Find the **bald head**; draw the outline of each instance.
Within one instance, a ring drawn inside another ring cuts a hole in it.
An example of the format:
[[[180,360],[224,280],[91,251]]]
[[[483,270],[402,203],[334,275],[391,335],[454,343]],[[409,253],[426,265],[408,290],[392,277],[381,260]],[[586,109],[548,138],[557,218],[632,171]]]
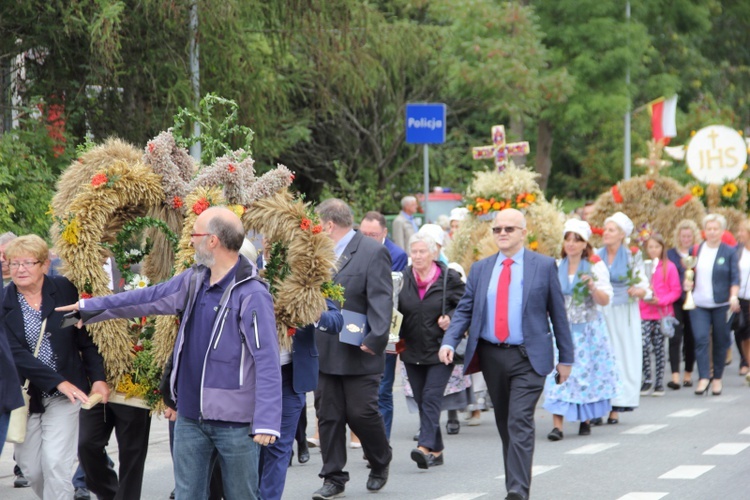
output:
[[[495,222],[497,226],[498,221],[505,223],[511,223],[516,226],[523,228],[526,228],[526,220],[524,214],[516,209],[511,208],[502,210],[495,213]]]
[[[196,220],[195,226],[198,232],[204,232],[197,228],[205,228],[205,232],[216,236],[222,246],[228,250],[234,252],[238,252],[242,246],[245,236],[244,228],[240,219],[234,212],[225,207],[210,207],[201,213]]]

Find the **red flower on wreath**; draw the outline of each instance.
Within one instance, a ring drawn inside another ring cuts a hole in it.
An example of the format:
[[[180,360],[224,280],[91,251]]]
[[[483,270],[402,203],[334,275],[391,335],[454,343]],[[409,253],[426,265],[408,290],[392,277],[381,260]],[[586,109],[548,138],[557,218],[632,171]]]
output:
[[[232,164],[230,163],[228,166],[228,170],[230,173],[234,173],[236,171],[236,167]]]
[[[599,255],[594,254],[589,257],[589,259],[590,263],[595,264],[601,262],[602,259],[598,256]]]
[[[655,182],[653,179],[649,179],[651,180],[646,181],[646,184],[647,190],[651,190],[655,184]]]
[[[600,236],[602,236],[604,231],[604,229],[599,227],[593,227],[592,225],[591,229],[593,234]]]
[[[619,204],[623,202],[623,198],[617,186],[618,185],[616,185],[612,187],[611,191],[613,199],[615,203]]]
[[[91,293],[83,292],[80,294],[80,298],[83,299],[89,299],[93,297],[93,296]]]
[[[174,209],[178,209],[182,207],[183,205],[183,201],[180,196],[175,195],[172,200],[172,206]]]
[[[318,233],[322,232],[322,226],[319,224],[318,224],[312,227],[312,233],[315,234],[320,234]]]
[[[135,352],[142,352],[144,349],[145,348],[141,345],[134,345],[133,349],[134,349]]]
[[[102,185],[102,184],[106,184],[108,181],[106,174],[102,173],[97,173],[92,177],[91,181],[91,185],[94,187],[98,187]]]
[[[153,153],[155,148],[154,144],[151,142],[149,142],[148,145],[148,151],[151,153]]]
[[[300,224],[300,228],[303,230],[308,230],[310,229],[312,225],[312,221],[311,220],[307,218],[303,218]]]
[[[674,202],[675,206],[680,207],[681,207],[690,201],[692,197],[692,194],[687,194],[685,195]]]
[[[201,198],[193,204],[192,211],[197,215],[199,215],[204,211],[211,206],[209,202],[206,198]]]
[[[288,327],[287,330],[287,335],[291,337],[292,336],[294,336],[296,332],[296,328],[292,327]]]

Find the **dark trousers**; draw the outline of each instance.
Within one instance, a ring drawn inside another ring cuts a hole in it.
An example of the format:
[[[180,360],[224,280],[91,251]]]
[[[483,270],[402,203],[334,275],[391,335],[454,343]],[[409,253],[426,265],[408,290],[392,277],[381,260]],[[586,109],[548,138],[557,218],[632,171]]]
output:
[[[293,364],[282,365],[282,405],[281,436],[271,445],[262,447],[259,462],[260,488],[260,497],[264,500],[280,500],[284,489],[288,466],[292,454],[294,441],[300,418],[300,414],[305,406],[305,395],[294,392],[293,383]]]
[[[486,381],[489,394],[493,403],[496,423],[503,445],[503,454],[506,490],[520,493],[526,499],[529,495],[535,435],[534,412],[544,386],[545,377],[535,372],[530,363],[523,347],[500,348],[480,340],[478,347],[480,367]]]
[[[85,474],[88,489],[103,500],[137,500],[141,498],[142,485],[145,462],[147,454],[151,420],[149,410],[118,404],[99,404],[88,410],[80,411],[80,425],[78,450],[79,460]],[[118,444],[119,477],[109,465],[105,448],[114,429]]]
[[[428,365],[404,363],[407,374],[419,412],[420,424],[418,445],[432,451],[441,452],[444,448],[440,427],[440,416],[444,392],[454,366],[453,364],[449,365],[440,364]]]
[[[379,410],[383,418],[387,438],[390,440],[391,431],[393,419],[393,387],[395,379],[395,371],[398,354],[391,354],[385,353],[385,366],[383,375],[380,383],[378,399]]]
[[[730,306],[721,306],[713,308],[706,308],[698,307],[690,312],[695,342],[696,358],[700,379],[707,379],[712,378],[722,379],[726,358],[726,352],[731,343],[729,328],[727,324],[727,312]],[[709,351],[709,341],[712,337],[713,342],[711,355]],[[713,359],[713,372],[711,375],[710,360]]]
[[[302,449],[304,450],[307,446],[306,430],[307,424],[306,398],[305,394],[302,394],[303,407],[300,413],[295,436],[296,443],[297,441],[298,453]]]
[[[683,310],[684,299],[679,299],[674,305],[675,318],[680,322],[676,325],[674,336],[669,339],[669,357],[671,373],[680,373],[680,364],[682,355],[684,355],[684,371],[692,373],[695,362],[695,344],[692,329],[692,325],[689,312]]]
[[[349,479],[348,472],[343,471],[347,460],[346,451],[347,447],[346,424],[360,439],[364,453],[371,466],[373,475],[382,473],[391,461],[392,453],[385,432],[383,420],[378,410],[378,389],[381,377],[381,373],[364,375],[333,375],[320,373],[318,386],[315,392],[315,406],[318,420],[320,443],[323,465],[319,476],[338,485],[344,485]]]

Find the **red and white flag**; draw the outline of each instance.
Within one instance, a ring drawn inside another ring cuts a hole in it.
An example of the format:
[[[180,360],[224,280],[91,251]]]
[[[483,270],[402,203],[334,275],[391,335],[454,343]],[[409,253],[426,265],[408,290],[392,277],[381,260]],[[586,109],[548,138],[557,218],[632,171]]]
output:
[[[652,134],[654,140],[660,142],[665,145],[669,143],[670,138],[676,136],[676,114],[677,94],[667,99],[662,97],[648,104],[648,109],[651,116]]]

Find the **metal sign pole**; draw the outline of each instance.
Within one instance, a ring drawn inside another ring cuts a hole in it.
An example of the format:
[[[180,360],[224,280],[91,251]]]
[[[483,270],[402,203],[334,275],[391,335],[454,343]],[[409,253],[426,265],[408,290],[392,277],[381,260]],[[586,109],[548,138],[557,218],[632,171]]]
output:
[[[424,215],[422,224],[425,224],[429,222],[427,219],[428,208],[429,188],[429,155],[428,151],[429,149],[428,144],[423,144],[423,155],[424,177],[424,192],[423,211]]]

